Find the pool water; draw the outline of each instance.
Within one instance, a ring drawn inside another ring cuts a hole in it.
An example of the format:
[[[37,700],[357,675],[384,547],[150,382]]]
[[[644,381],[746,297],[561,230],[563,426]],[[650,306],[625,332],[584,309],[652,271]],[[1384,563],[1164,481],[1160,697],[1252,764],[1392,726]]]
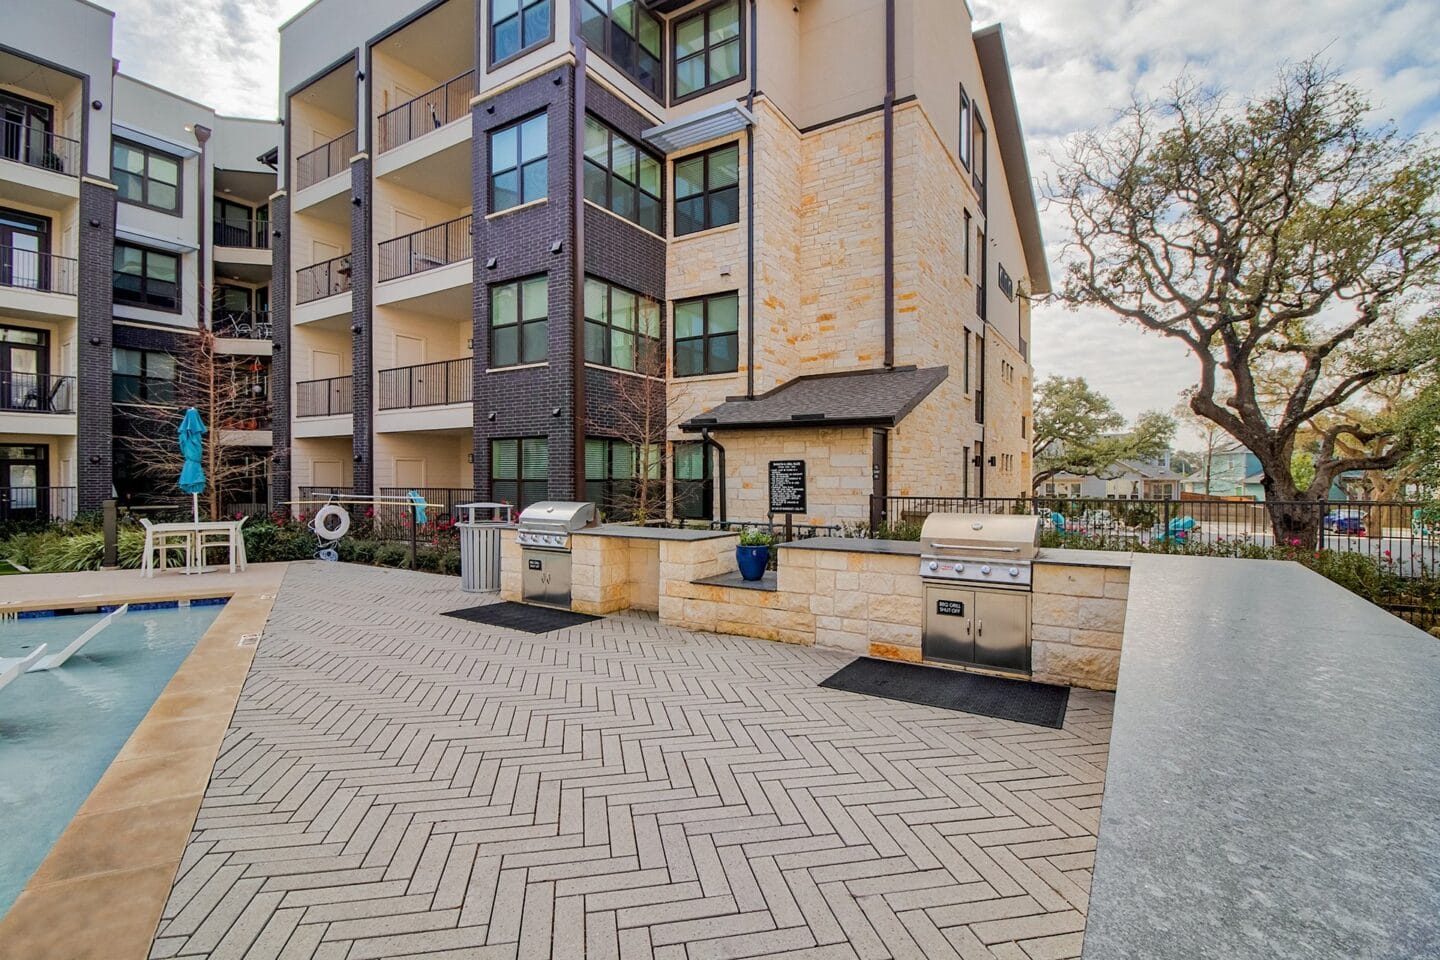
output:
[[[196,605],[165,609],[133,609],[114,621],[59,669],[22,675],[0,692],[0,916],[4,915],[145,714],[221,609],[218,605]],[[95,613],[0,621],[0,657],[20,657],[40,643],[50,644],[46,654],[57,653],[105,614]]]

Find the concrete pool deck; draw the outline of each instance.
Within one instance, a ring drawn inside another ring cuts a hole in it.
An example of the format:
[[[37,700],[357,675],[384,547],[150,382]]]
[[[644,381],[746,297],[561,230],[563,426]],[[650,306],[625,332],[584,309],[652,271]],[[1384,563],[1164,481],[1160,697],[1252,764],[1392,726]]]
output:
[[[240,638],[262,632],[287,565],[257,563],[244,573],[140,577],[137,570],[12,576],[0,583],[1,612],[227,596],[229,600],[142,720],[0,924],[0,957],[126,960],[146,958],[162,908],[178,868],[217,755],[255,652],[254,643]]]

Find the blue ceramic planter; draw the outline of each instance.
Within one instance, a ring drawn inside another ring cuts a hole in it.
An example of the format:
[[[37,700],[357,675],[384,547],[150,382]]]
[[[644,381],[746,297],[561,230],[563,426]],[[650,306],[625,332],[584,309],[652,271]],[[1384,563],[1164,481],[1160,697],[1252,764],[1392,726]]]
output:
[[[757,581],[762,579],[768,564],[770,546],[737,546],[736,553],[738,566],[743,578],[748,581]]]

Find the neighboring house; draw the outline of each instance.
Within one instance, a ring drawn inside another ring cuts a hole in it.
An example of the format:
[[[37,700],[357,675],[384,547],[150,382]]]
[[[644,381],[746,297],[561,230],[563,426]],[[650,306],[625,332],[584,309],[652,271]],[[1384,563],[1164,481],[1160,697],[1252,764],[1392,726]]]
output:
[[[1170,469],[1170,458],[1168,453],[1158,461],[1125,460],[1117,462],[1104,477],[1082,477],[1069,474],[1059,474],[1040,485],[1036,495],[1043,497],[1055,497],[1109,499],[1178,499],[1184,478]]]
[[[256,158],[278,144],[278,123],[220,117],[209,108],[114,71],[112,56],[113,14],[82,0],[48,0],[44,3],[8,4],[0,58],[0,504],[0,520],[66,518],[117,493],[124,499],[161,495],[153,479],[139,478],[125,445],[135,403],[175,402],[174,359],[198,323],[211,323],[254,382],[257,412],[238,439],[254,447],[252,484],[236,494],[246,502],[266,502],[271,441],[268,422],[270,241],[266,212],[276,173]]]
[[[1245,497],[1259,502],[1266,499],[1263,483],[1265,474],[1257,456],[1236,440],[1216,448],[1211,454],[1208,481],[1204,467],[1183,478],[1183,490],[1188,493],[1230,497]],[[1358,473],[1352,472],[1340,476],[1331,485],[1327,498],[1333,500],[1348,500],[1345,488]]]
[[[364,494],[437,486],[487,501],[606,497],[651,462],[678,516],[763,519],[769,460],[804,460],[810,521],[865,519],[873,493],[1017,496],[1027,489],[1031,408],[1029,297],[1049,292],[1051,282],[1000,28],[973,29],[966,4],[935,0],[804,3],[775,0],[558,4],[558,17],[543,3],[317,0],[280,28],[281,114],[287,119],[273,216],[280,234],[275,261],[276,393],[277,483],[288,491],[340,486]],[[651,443],[669,455],[651,460],[623,424],[620,403],[641,383],[664,392]],[[886,64],[900,65],[888,90]]]

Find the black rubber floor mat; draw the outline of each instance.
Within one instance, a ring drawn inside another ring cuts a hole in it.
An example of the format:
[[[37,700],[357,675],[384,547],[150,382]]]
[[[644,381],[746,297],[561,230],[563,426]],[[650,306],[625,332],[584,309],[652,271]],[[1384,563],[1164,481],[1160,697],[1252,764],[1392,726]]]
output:
[[[1063,726],[1070,688],[898,662],[863,658],[854,661],[820,683],[822,687],[1059,729]]]
[[[445,612],[445,615],[481,624],[522,631],[534,634],[542,634],[572,627],[602,619],[596,616],[514,602],[502,602]]]

